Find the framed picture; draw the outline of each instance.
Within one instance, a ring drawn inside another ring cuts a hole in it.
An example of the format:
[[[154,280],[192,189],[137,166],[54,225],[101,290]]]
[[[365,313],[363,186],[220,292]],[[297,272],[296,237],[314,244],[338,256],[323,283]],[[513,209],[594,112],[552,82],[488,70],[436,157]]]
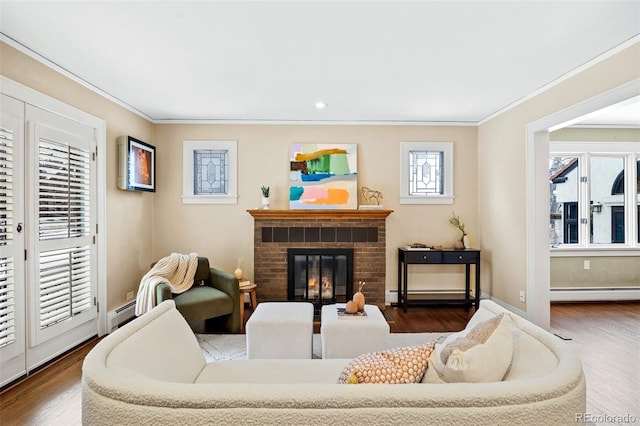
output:
[[[195,140],[184,140],[183,145],[183,192],[182,199],[184,204],[237,204],[237,141],[217,141]]]
[[[155,192],[156,188],[155,179],[156,150],[154,146],[137,139],[130,136],[121,136],[117,138],[118,154],[118,169],[117,184],[118,188],[127,190]]]
[[[357,144],[327,144],[301,143],[291,145],[289,166],[290,176],[290,186],[289,191],[290,209],[358,209],[357,168]]]

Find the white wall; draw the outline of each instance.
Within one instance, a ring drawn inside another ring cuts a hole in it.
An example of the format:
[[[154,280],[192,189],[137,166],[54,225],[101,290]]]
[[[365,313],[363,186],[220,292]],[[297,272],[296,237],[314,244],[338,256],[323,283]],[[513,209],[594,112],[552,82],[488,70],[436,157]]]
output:
[[[155,142],[158,148],[158,187],[154,209],[153,257],[158,258],[174,251],[182,252],[195,251],[209,257],[212,265],[233,272],[239,257],[245,277],[253,278],[253,219],[245,210],[260,207],[261,185],[270,186],[272,193],[271,209],[288,209],[289,163],[289,147],[292,143],[307,142],[356,143],[358,148],[358,185],[382,191],[384,208],[395,211],[387,218],[386,289],[395,289],[397,285],[397,247],[414,242],[420,242],[451,247],[460,233],[447,222],[453,210],[463,219],[469,231],[472,245],[477,245],[477,196],[476,149],[477,129],[472,127],[408,126],[296,125],[217,125],[164,124],[156,126]],[[180,198],[182,189],[182,143],[183,139],[238,140],[238,187],[239,199],[237,205],[183,205]],[[454,181],[455,201],[453,205],[399,205],[400,145],[402,141],[453,141],[455,162]],[[415,268],[416,277],[412,279],[412,286],[464,286],[464,267],[433,267]]]
[[[512,306],[526,311],[526,303],[519,302],[519,292],[527,290],[528,270],[527,257],[529,248],[527,238],[527,216],[533,214],[526,206],[527,140],[526,128],[529,124],[636,79],[640,76],[640,43],[637,43],[569,78],[548,90],[481,124],[478,130],[479,223],[480,243],[485,261],[484,270],[489,276],[491,294]],[[548,271],[538,269],[537,273],[548,277]],[[534,286],[539,283],[530,283]]]

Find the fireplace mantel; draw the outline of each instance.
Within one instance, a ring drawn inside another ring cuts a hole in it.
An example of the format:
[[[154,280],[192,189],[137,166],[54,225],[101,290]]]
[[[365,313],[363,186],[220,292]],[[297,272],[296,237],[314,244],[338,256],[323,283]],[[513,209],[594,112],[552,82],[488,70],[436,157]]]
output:
[[[275,210],[254,209],[246,211],[256,219],[269,220],[303,219],[316,220],[331,220],[336,219],[341,220],[351,219],[374,220],[383,219],[393,212],[393,210]]]

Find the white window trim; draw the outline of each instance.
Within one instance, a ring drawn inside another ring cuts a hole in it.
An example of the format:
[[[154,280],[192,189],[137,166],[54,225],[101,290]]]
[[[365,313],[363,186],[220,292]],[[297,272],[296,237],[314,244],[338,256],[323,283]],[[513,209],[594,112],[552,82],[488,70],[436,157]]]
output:
[[[401,168],[400,185],[400,204],[453,204],[454,199],[453,188],[453,167],[454,163],[453,158],[453,142],[401,142],[400,147]],[[444,169],[444,194],[440,195],[409,195],[409,189],[410,185],[409,154],[410,151],[441,151],[445,154],[443,163]]]
[[[237,204],[237,141],[221,141],[199,140],[183,140],[183,191],[182,198],[183,204]],[[193,181],[194,174],[193,159],[193,152],[200,149],[220,149],[227,150],[229,154],[229,185],[228,194],[224,195],[198,195],[194,194]]]
[[[551,257],[559,257],[582,256],[588,253],[589,256],[637,256],[640,252],[640,243],[636,242],[637,228],[637,203],[640,196],[637,195],[636,184],[637,180],[636,171],[636,161],[640,160],[640,142],[596,142],[590,141],[586,142],[578,141],[567,142],[561,141],[551,141],[549,145],[549,156],[575,156],[580,158],[581,174],[591,178],[589,174],[588,159],[592,156],[614,156],[623,157],[625,162],[625,206],[635,206],[629,208],[631,214],[625,214],[625,244],[613,244],[593,243],[589,242],[588,228],[589,224],[582,225],[580,229],[580,238],[582,242],[578,244],[562,244],[557,247],[549,247]],[[579,197],[586,200],[591,200],[587,184],[579,188]],[[580,209],[580,217],[589,217],[588,207],[584,202]]]

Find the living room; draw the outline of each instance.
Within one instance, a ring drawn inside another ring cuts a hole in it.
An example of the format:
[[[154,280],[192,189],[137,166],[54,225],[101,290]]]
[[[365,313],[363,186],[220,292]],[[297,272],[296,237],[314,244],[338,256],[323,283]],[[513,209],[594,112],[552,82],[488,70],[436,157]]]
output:
[[[253,277],[252,220],[245,210],[259,207],[261,185],[272,187],[272,209],[288,209],[287,149],[290,143],[326,141],[358,144],[359,148],[359,184],[383,191],[385,207],[395,211],[389,218],[387,277],[393,277],[395,261],[393,248],[417,241],[433,244],[451,245],[457,233],[447,223],[452,210],[466,221],[472,245],[484,249],[483,290],[508,304],[524,311],[527,307],[518,299],[519,291],[527,291],[526,261],[526,177],[523,171],[526,160],[524,127],[536,120],[635,79],[637,42],[540,94],[478,125],[324,125],[156,124],[120,107],[10,46],[3,43],[3,75],[100,117],[106,121],[106,224],[109,253],[107,271],[109,279],[106,304],[109,311],[125,303],[127,293],[137,290],[137,282],[152,261],[173,251],[207,253],[220,268],[234,270],[239,260],[248,277]],[[180,164],[182,141],[191,139],[238,140],[238,204],[234,206],[203,206],[185,205],[180,202],[182,178]],[[390,155],[397,156],[401,141],[454,141],[455,175],[455,205],[414,206],[398,204],[399,161],[388,161]],[[115,183],[116,158],[115,141],[119,135],[131,135],[158,147],[158,191],[154,194],[136,194],[117,190]],[[201,235],[216,235],[211,241]],[[252,171],[267,169],[258,175]],[[225,249],[232,244],[235,250]]]
[[[253,218],[246,211],[260,207],[260,186],[268,186],[272,189],[271,209],[288,209],[288,150],[291,143],[324,142],[358,144],[358,185],[382,191],[384,208],[394,211],[387,217],[386,290],[392,290],[396,287],[397,248],[415,242],[451,246],[457,237],[457,230],[448,224],[453,211],[462,218],[468,230],[471,246],[482,249],[482,292],[516,310],[529,315],[535,323],[549,327],[548,295],[546,307],[540,307],[540,295],[550,289],[548,244],[542,261],[531,237],[539,230],[530,214],[537,198],[528,171],[534,152],[527,126],[594,100],[596,106],[613,92],[613,104],[631,97],[628,92],[616,95],[621,87],[633,86],[631,91],[638,95],[640,44],[636,35],[624,43],[608,46],[606,51],[541,89],[535,87],[516,103],[480,120],[462,123],[439,120],[400,124],[389,121],[373,124],[363,121],[322,123],[322,111],[313,111],[306,123],[286,122],[261,123],[258,119],[246,125],[240,121],[217,124],[215,120],[175,120],[149,119],[118,101],[107,97],[14,39],[3,37],[0,47],[2,76],[105,121],[103,189],[104,232],[98,235],[104,246],[100,301],[99,328],[106,331],[107,313],[126,303],[128,294],[137,291],[140,279],[154,261],[173,252],[196,252],[208,257],[216,267],[230,272],[240,265],[247,277],[254,277]],[[237,141],[238,202],[231,205],[190,205],[182,203],[182,143],[187,140]],[[400,203],[400,143],[407,141],[452,141],[454,148],[455,202],[451,205],[409,205]],[[157,192],[137,193],[119,190],[116,185],[117,162],[116,139],[123,135],[130,135],[157,147]],[[420,285],[429,288],[434,282],[452,284],[459,282],[461,274],[442,269],[436,275],[422,274]],[[638,243],[626,256],[637,263]]]

